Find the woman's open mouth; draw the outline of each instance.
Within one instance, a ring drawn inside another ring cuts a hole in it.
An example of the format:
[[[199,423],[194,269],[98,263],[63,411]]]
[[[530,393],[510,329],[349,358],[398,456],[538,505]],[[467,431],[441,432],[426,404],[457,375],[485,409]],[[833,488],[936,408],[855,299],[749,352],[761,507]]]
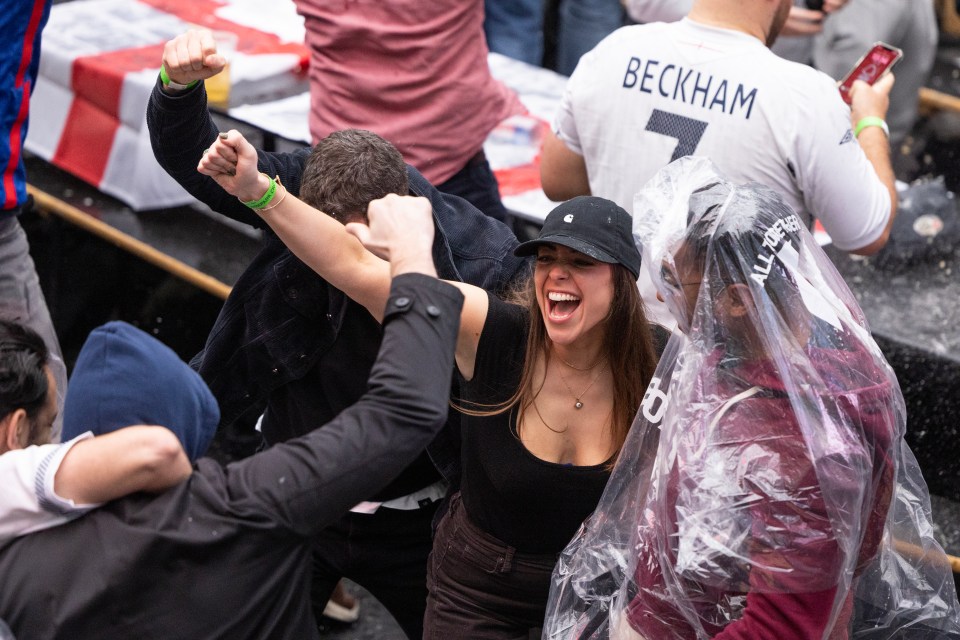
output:
[[[580,305],[581,299],[573,294],[558,292],[550,292],[547,294],[548,310],[548,314],[551,320],[556,321],[563,321],[570,317]]]

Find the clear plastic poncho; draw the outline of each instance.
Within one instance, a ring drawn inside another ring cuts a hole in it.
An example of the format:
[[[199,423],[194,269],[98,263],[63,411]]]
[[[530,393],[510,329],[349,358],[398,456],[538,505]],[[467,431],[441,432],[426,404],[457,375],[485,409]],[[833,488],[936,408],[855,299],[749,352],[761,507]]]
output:
[[[932,534],[928,491],[912,454],[904,441],[905,407],[896,378],[873,339],[854,297],[801,221],[774,191],[756,184],[741,186],[730,183],[704,158],[684,158],[661,170],[635,199],[634,230],[653,280],[683,329],[668,344],[597,509],[562,554],[554,573],[543,638],[644,638],[648,640],[727,638],[960,638],[957,597],[948,560]]]

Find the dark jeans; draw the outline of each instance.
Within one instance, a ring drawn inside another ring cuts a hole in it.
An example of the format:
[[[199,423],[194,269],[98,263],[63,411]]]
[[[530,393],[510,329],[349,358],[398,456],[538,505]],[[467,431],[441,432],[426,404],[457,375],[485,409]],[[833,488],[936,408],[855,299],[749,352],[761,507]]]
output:
[[[461,197],[469,202],[486,215],[504,222],[508,221],[508,213],[501,200],[497,181],[482,149],[459,171],[450,178],[442,183],[434,186],[441,192]]]
[[[530,638],[540,638],[553,569],[557,557],[520,553],[470,523],[458,493],[451,499],[448,512],[439,524],[429,564],[427,583],[429,592],[424,627],[424,640],[448,640],[466,638],[473,640],[526,640]]]
[[[484,5],[485,12],[484,29],[489,50],[539,67],[542,63],[544,44],[544,2],[540,0],[485,0]]]
[[[426,566],[431,547],[431,521],[438,505],[439,500],[423,508],[408,511],[381,508],[373,514],[348,513],[318,536],[315,547],[312,595],[314,613],[318,620],[340,577],[346,577],[364,587],[392,614],[408,637],[414,640],[421,638],[426,600]]]

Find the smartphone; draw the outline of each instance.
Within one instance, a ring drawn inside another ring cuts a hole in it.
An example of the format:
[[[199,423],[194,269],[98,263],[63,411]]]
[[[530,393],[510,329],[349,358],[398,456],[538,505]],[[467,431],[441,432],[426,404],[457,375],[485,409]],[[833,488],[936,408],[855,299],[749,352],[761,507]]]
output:
[[[872,85],[887,72],[899,61],[903,54],[902,50],[882,42],[877,42],[857,63],[847,76],[843,78],[839,84],[840,95],[846,103],[850,104],[850,89],[854,81],[862,80]]]
[[[805,4],[807,9],[818,11],[822,11],[824,4],[824,0],[806,0]]]

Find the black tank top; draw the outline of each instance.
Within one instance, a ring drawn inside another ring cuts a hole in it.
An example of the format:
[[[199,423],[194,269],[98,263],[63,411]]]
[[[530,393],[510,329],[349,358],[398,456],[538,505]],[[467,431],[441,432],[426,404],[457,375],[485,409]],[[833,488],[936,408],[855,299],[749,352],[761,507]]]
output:
[[[462,455],[463,472],[461,494],[467,514],[475,525],[521,552],[537,554],[557,554],[564,548],[584,520],[596,507],[609,475],[605,465],[577,466],[547,462],[536,457],[523,446],[516,431],[516,409],[493,416],[483,417],[463,416]],[[523,363],[529,320],[525,308],[505,303],[490,294],[489,311],[478,346],[474,379],[462,383],[462,397],[468,403],[490,404],[502,402],[514,393],[518,385]]]

